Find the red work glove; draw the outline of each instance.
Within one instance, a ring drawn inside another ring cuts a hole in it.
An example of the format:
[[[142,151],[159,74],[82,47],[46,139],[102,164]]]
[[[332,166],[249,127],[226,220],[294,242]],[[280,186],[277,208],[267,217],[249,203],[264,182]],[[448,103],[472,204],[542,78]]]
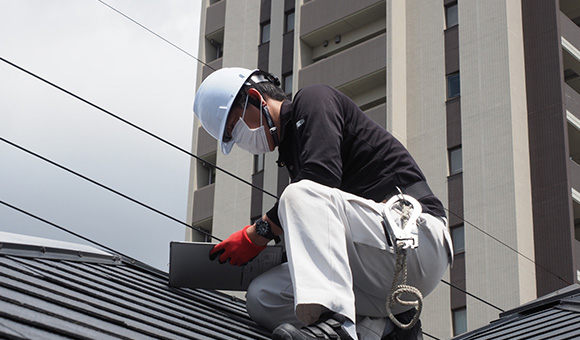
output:
[[[213,247],[213,248],[210,252],[210,259],[213,260],[219,256],[219,262],[222,264],[229,260],[230,264],[240,266],[245,264],[258,255],[267,246],[259,246],[252,243],[247,234],[247,229],[251,226],[249,225],[232,234],[225,240]]]

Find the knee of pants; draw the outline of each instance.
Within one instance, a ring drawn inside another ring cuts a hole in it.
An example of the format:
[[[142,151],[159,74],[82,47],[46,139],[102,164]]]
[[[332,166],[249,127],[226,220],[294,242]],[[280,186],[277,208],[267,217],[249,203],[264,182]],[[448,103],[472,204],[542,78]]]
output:
[[[268,281],[268,278],[260,276],[251,281],[246,293],[246,309],[252,320],[261,326],[272,330],[276,328],[284,318],[279,315],[282,310],[289,309],[283,307],[290,307],[290,312],[292,309],[292,305],[288,306],[283,306],[276,300],[280,300],[276,296],[275,292],[273,292]]]
[[[316,183],[309,180],[302,180],[297,182],[291,183],[285,188],[281,196],[280,195],[280,200],[281,204],[302,199],[303,199],[304,193],[311,189],[311,186]]]
[[[331,188],[322,184],[309,180],[304,179],[297,182],[292,183],[287,186],[280,197],[280,205],[292,205],[295,203],[303,203],[311,200],[312,199],[330,199],[335,196],[336,192]]]
[[[252,281],[247,289],[246,298],[246,308],[250,316],[255,322],[264,327],[272,330],[282,323],[291,323],[300,326],[299,322],[294,314],[294,299],[290,276],[287,268],[287,264],[282,264],[259,276]]]
[[[264,305],[262,301],[264,300],[264,286],[260,282],[260,278],[258,277],[252,281],[247,289],[246,294],[246,308],[248,313],[252,319],[257,323],[263,326],[263,321],[261,320],[266,313]]]

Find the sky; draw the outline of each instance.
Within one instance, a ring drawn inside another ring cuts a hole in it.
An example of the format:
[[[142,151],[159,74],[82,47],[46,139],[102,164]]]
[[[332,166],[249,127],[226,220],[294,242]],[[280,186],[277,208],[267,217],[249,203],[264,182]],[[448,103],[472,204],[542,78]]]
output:
[[[0,0],[0,57],[28,70],[186,150],[191,150],[191,142],[197,61],[95,0]],[[0,60],[0,137],[27,149],[185,222],[186,217],[190,156],[169,146],[38,80]],[[0,200],[24,210],[162,270],[168,271],[169,242],[184,240],[184,226],[73,175],[0,141]],[[201,0],[103,0],[109,4],[191,54],[197,56]],[[89,243],[0,204],[0,231],[84,244]]]

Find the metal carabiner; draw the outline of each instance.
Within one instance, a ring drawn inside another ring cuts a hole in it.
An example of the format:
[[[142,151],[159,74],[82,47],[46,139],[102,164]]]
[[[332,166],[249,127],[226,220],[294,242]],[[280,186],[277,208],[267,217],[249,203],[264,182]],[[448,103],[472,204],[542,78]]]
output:
[[[400,193],[390,198],[383,207],[382,216],[385,222],[388,235],[392,244],[397,246],[401,245],[403,249],[418,247],[418,233],[417,220],[422,212],[422,208],[419,202],[411,196]],[[408,212],[410,208],[410,216]]]

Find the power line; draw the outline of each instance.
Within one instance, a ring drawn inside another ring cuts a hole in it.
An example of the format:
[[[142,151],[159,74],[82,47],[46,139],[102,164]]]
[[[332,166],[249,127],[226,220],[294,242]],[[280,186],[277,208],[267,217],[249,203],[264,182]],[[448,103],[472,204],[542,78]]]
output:
[[[211,66],[193,55],[155,32],[122,12],[114,7],[101,0],[96,0],[101,3],[122,16],[139,26],[160,39],[182,52],[214,71],[217,70]]]
[[[87,100],[82,97],[71,92],[43,78],[38,75],[15,64],[0,56],[0,60],[39,80],[73,97],[91,106],[128,125],[148,135],[153,138],[186,154],[209,165],[214,168],[221,171],[230,176],[278,200],[277,196],[263,189],[226,170],[213,164],[165,139],[160,137],[137,125],[103,108]]]
[[[568,285],[573,284],[550,270],[539,264],[529,257],[523,254],[516,249],[504,242],[498,238],[490,234],[484,230],[455,213],[446,208],[444,208],[448,213],[454,215],[462,221],[471,226],[477,230],[491,238],[507,248],[513,251],[517,254],[521,256],[540,268],[553,275]]]
[[[0,140],[20,150],[44,161],[50,164],[68,172],[87,181],[107,190],[116,194],[130,201],[148,209],[157,213],[163,216],[187,227],[193,230],[201,233],[207,236],[215,239],[221,242],[222,240],[214,236],[210,233],[200,228],[186,223],[178,219],[159,210],[137,200],[116,190],[111,188],[96,181],[90,178],[72,170],[64,166],[38,154],[27,149],[4,138],[0,136]]]
[[[493,308],[494,308],[503,313],[506,311],[488,302],[481,298],[480,298],[473,294],[468,292],[465,290],[443,279],[440,280],[440,281],[450,286],[451,287],[460,291],[471,297],[472,297],[481,302]]]
[[[1,200],[0,199],[0,204],[4,205],[26,215],[33,218],[50,225],[60,230],[86,241],[90,243],[98,246],[113,253],[121,256],[135,262],[141,262],[137,260],[120,252],[102,244],[92,240],[84,236],[74,232],[66,228],[49,221],[31,213]]]

